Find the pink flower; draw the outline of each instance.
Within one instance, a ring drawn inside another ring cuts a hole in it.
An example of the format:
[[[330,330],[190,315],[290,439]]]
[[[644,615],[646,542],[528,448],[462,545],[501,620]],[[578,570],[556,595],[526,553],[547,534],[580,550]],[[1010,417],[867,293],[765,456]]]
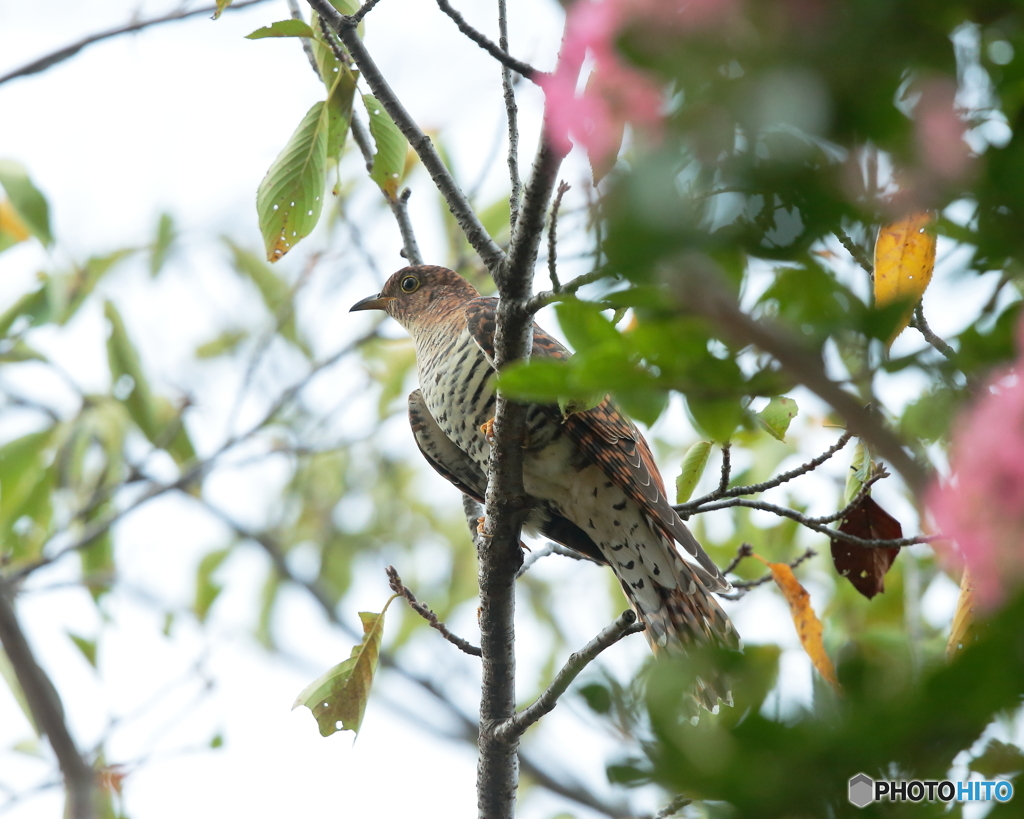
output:
[[[1024,379],[1024,358],[1022,354],[1014,366],[997,374],[990,382],[984,395],[958,421],[954,430],[951,452],[952,478],[947,482],[934,484],[928,492],[927,504],[941,531],[958,545],[960,556],[970,570],[980,606],[989,610],[999,605],[1013,588],[1024,582]],[[1024,352],[1024,326],[1023,322],[1018,331],[1018,348]]]
[[[630,14],[630,4],[622,0],[578,0],[569,11],[560,57],[555,71],[539,80],[546,96],[545,120],[550,137],[557,151],[568,153],[574,140],[585,148],[595,167],[611,167],[620,145],[626,122],[655,127],[660,120],[661,94],[659,88],[649,76],[623,63],[616,50],[615,43]],[[582,94],[577,95],[577,87],[584,62],[589,53],[594,62],[593,72]]]

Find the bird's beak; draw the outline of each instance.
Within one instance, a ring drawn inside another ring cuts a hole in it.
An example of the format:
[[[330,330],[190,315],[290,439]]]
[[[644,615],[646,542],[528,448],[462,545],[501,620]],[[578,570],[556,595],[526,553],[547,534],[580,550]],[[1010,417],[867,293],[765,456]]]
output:
[[[379,294],[362,299],[350,308],[350,312],[379,309],[385,311],[387,303],[394,300],[394,297],[382,297]]]

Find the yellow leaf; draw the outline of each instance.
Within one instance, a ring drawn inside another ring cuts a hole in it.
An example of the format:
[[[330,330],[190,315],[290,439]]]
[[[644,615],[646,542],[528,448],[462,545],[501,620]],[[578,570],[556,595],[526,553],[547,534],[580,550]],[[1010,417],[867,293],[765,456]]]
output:
[[[28,239],[31,233],[8,199],[1,199],[0,204],[0,235],[6,234],[9,240],[9,244],[14,244]]]
[[[759,555],[754,554],[771,570],[774,581],[787,599],[798,635],[805,650],[818,672],[838,691],[839,686],[833,665],[824,648],[822,624],[811,607],[809,594],[799,582],[787,564],[769,562]]]
[[[967,569],[964,568],[960,585],[960,592],[951,626],[951,631],[946,648],[946,655],[949,660],[953,659],[957,652],[965,647],[967,634],[973,624],[974,616],[974,586]]]
[[[936,249],[936,237],[932,227],[934,219],[930,212],[918,212],[881,228],[876,241],[874,267],[874,293],[876,306],[882,307],[898,302],[909,302],[909,307],[893,335],[889,340],[890,344],[909,323],[914,308],[930,282],[934,265]]]

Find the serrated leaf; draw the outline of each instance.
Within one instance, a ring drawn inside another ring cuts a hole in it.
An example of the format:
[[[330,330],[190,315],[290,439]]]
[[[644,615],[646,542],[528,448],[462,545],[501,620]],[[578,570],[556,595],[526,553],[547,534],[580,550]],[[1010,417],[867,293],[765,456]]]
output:
[[[96,669],[97,663],[97,644],[95,640],[90,640],[86,638],[69,631],[68,636],[92,667]]]
[[[298,696],[292,708],[304,705],[310,709],[317,721],[322,736],[328,736],[339,730],[351,730],[357,734],[362,721],[375,673],[383,631],[384,617],[389,605],[399,595],[392,595],[380,613],[359,612],[364,632],[364,640],[354,647],[349,658],[330,669],[304,689]]]
[[[676,503],[684,503],[689,500],[707,465],[712,449],[712,443],[707,441],[698,441],[689,448],[683,459],[681,471],[676,481]]]
[[[162,270],[169,252],[177,237],[177,233],[173,218],[169,213],[162,213],[158,221],[156,235],[150,249],[150,258],[149,263],[151,275],[155,277]]]
[[[369,117],[369,128],[376,147],[373,163],[370,175],[389,199],[395,198],[405,165],[405,160],[408,143],[394,122],[374,96],[368,94],[363,96],[363,101]]]
[[[25,227],[45,245],[48,246],[54,243],[50,228],[49,207],[46,199],[33,183],[24,167],[21,163],[8,159],[0,159],[0,184],[4,189],[11,205]]]
[[[874,280],[875,305],[882,307],[896,303],[908,303],[906,311],[889,340],[890,345],[909,323],[915,305],[919,302],[931,279],[934,266],[936,249],[936,236],[933,228],[934,218],[930,212],[918,212],[881,228],[875,243]]]
[[[769,401],[768,405],[756,414],[757,421],[770,435],[780,441],[784,441],[786,433],[791,422],[798,412],[797,404],[793,399],[785,397],[774,397]]]
[[[324,101],[319,101],[310,108],[282,151],[274,161],[257,190],[257,210],[260,227],[269,261],[276,262],[316,227],[321,212],[325,187],[329,125],[328,107]]]
[[[300,37],[313,38],[315,34],[312,28],[305,21],[291,18],[267,25],[246,35],[245,39],[256,40],[266,38]]]
[[[195,595],[193,609],[200,622],[204,622],[213,604],[223,589],[222,585],[214,581],[213,575],[230,553],[231,548],[222,548],[207,553],[201,560],[197,568]]]

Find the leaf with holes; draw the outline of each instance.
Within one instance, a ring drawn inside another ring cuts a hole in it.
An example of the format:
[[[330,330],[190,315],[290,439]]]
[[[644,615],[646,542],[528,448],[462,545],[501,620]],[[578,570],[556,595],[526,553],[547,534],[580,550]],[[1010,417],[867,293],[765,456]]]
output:
[[[870,599],[884,590],[884,576],[890,568],[899,552],[899,547],[888,548],[866,547],[833,538],[831,542],[831,550],[834,564],[838,573],[848,579],[861,594]],[[865,539],[897,539],[902,537],[902,526],[878,505],[868,494],[852,508],[837,528],[841,532]]]
[[[908,305],[904,316],[889,340],[890,344],[909,323],[915,306],[919,302],[931,279],[935,260],[936,246],[936,236],[933,228],[934,216],[928,212],[918,212],[881,228],[875,244],[874,279],[875,306],[882,307],[897,303],[904,303]]]
[[[310,709],[317,721],[322,736],[329,736],[339,730],[351,730],[358,733],[366,707],[378,660],[386,610],[390,604],[398,595],[392,595],[380,613],[359,612],[364,632],[363,641],[354,647],[349,658],[328,670],[299,694],[292,708],[304,705]]]
[[[812,663],[822,676],[827,681],[835,688],[839,687],[833,665],[824,648],[822,624],[810,605],[810,595],[796,578],[790,566],[783,563],[770,563],[759,555],[754,555],[769,568],[776,584],[782,592],[790,606],[792,618],[801,642]]]
[[[684,457],[680,474],[676,480],[676,503],[684,503],[689,500],[707,465],[712,448],[712,443],[707,441],[699,441],[691,446]]]
[[[310,108],[284,148],[272,164],[257,190],[257,211],[268,260],[275,263],[316,226],[321,212],[325,187],[329,125],[328,107],[324,101],[319,101]]]
[[[369,118],[369,128],[375,143],[376,150],[370,175],[389,199],[395,198],[405,166],[405,161],[408,144],[401,132],[376,98],[368,94],[362,96]]]
[[[286,19],[265,26],[246,35],[246,39],[254,40],[268,38],[305,37],[310,38],[315,36],[313,29],[302,20],[294,19]]]

